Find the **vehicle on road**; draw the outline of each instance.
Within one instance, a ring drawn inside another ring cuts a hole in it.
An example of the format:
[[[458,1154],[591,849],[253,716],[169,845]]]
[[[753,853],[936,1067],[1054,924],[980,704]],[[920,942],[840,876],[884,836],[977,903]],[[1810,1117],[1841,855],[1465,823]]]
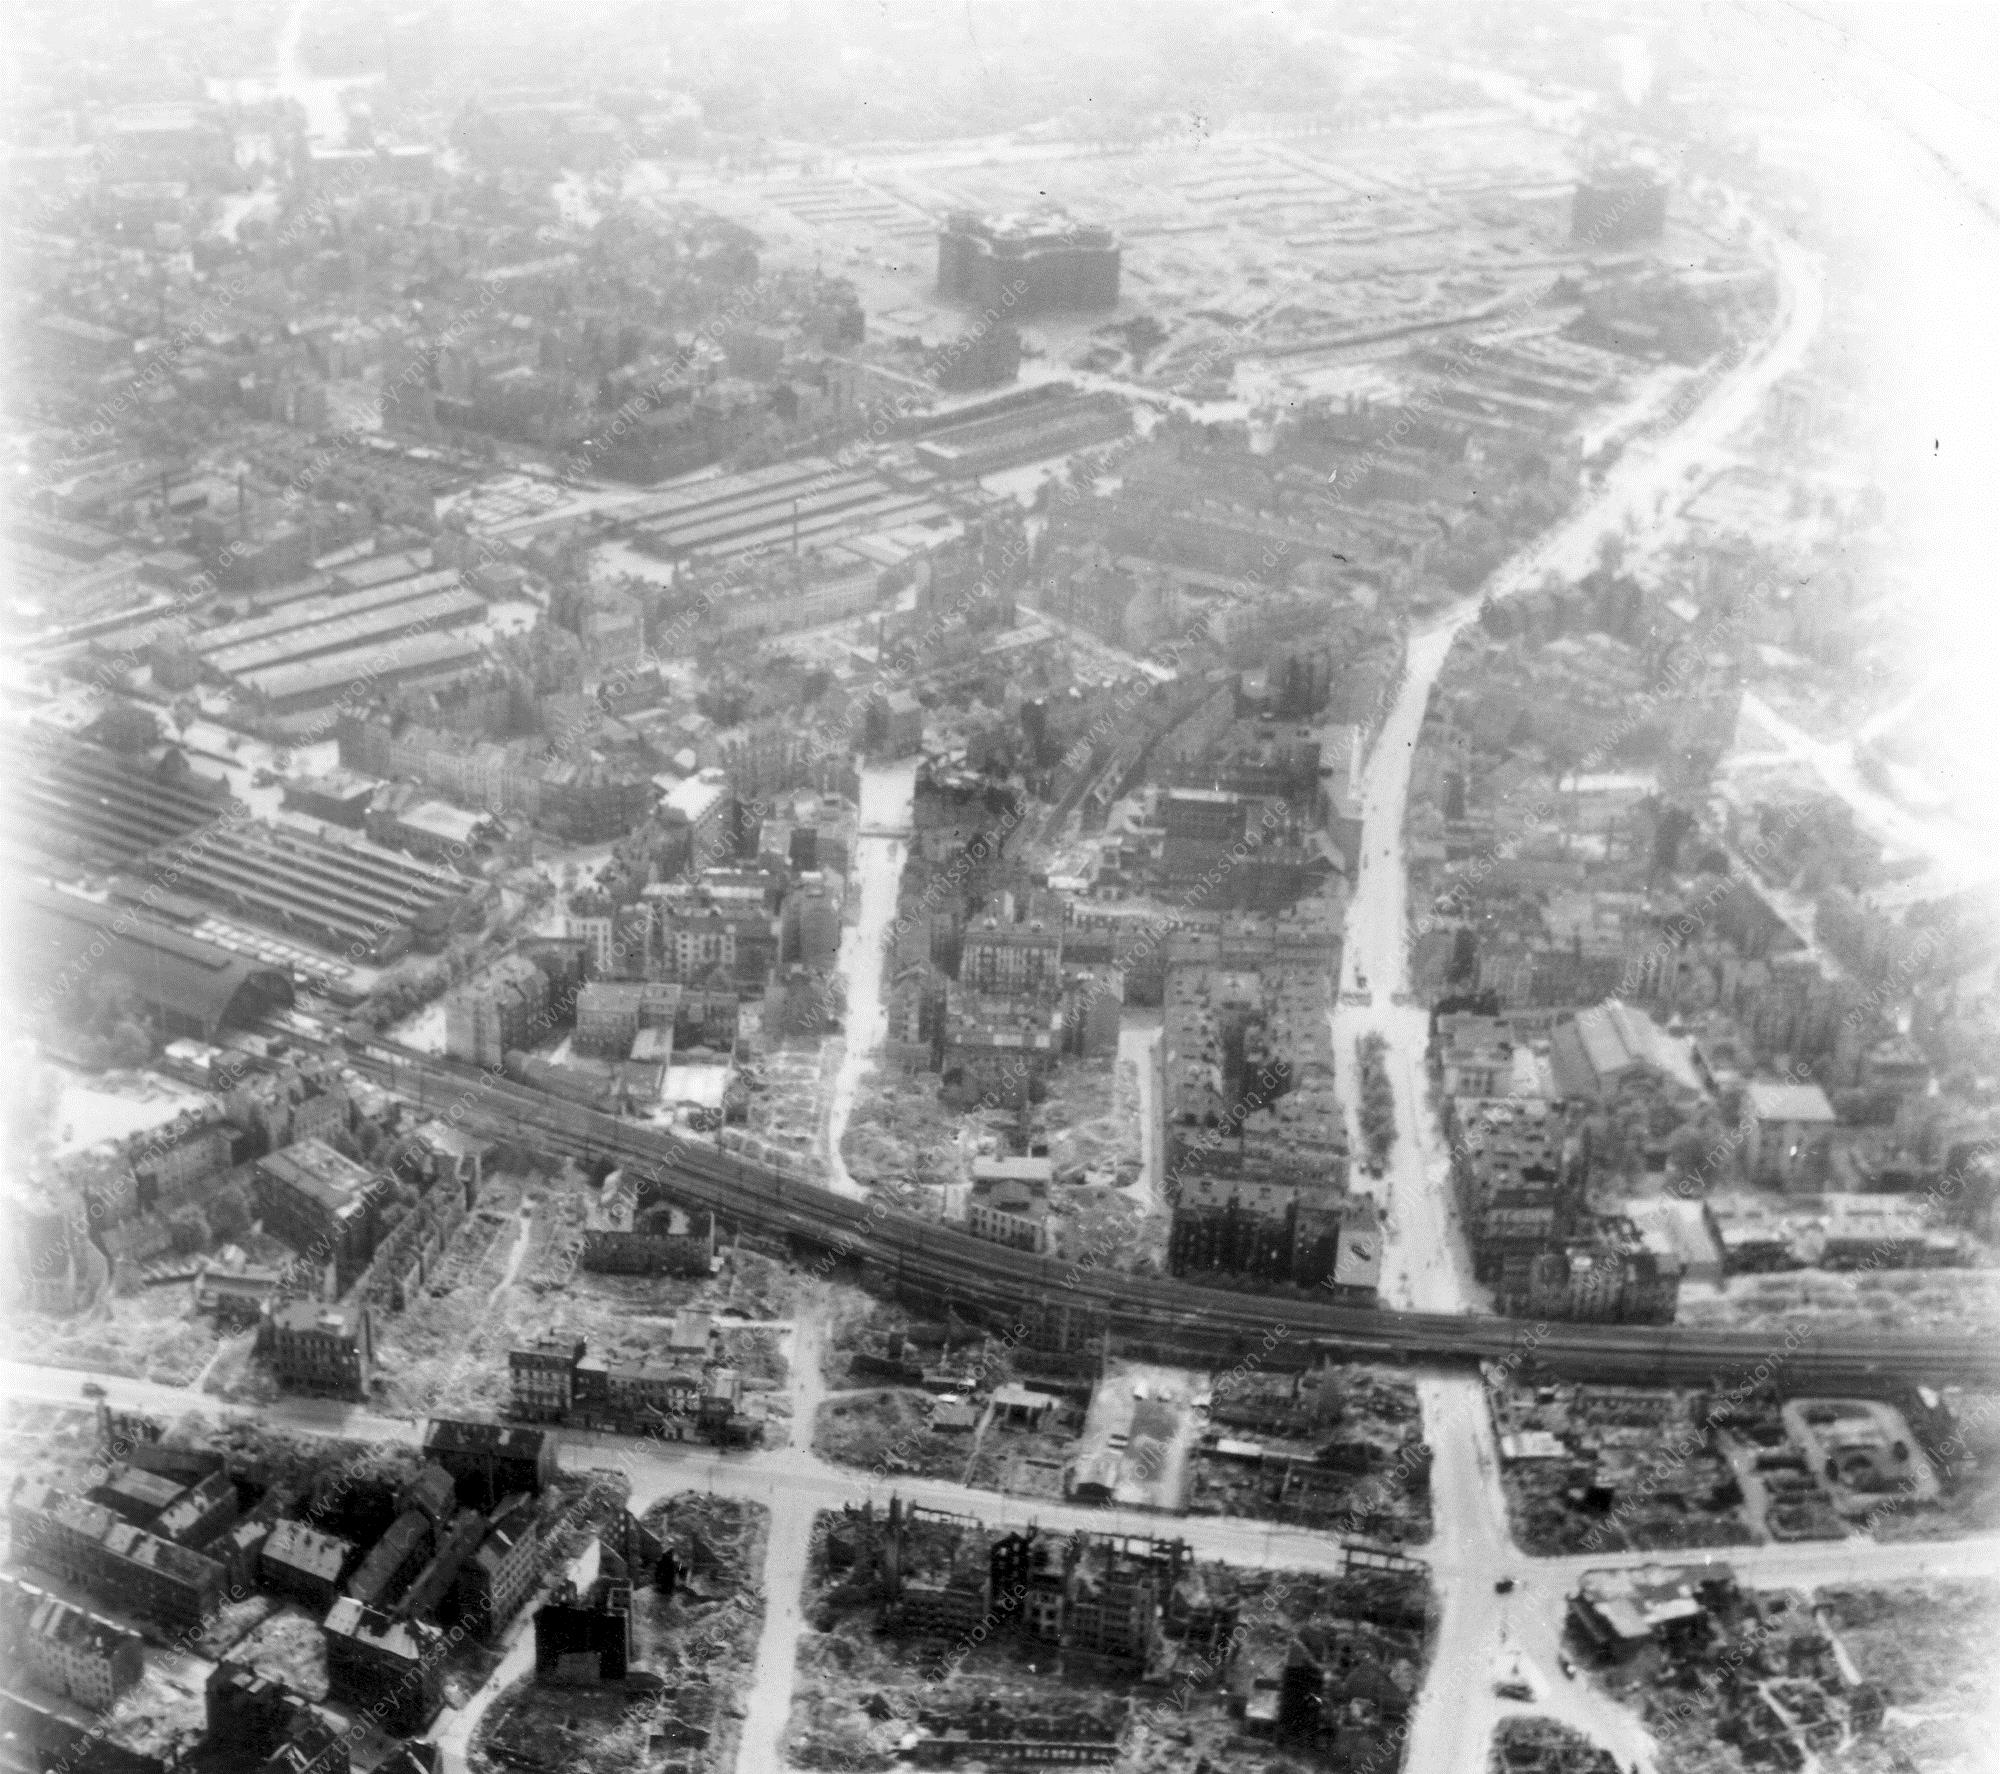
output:
[[[107,1396],[105,1387],[100,1383],[93,1381],[87,1381],[82,1384],[81,1391],[83,1396],[95,1399],[101,1399]]]
[[[1505,1595],[1512,1592],[1515,1587],[1515,1579],[1510,1576],[1505,1576],[1496,1581],[1494,1587],[1496,1593]]]

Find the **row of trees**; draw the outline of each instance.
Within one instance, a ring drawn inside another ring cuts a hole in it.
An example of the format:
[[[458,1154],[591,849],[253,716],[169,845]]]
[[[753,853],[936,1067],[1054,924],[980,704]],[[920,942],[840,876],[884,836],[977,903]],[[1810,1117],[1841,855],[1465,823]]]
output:
[[[1370,1032],[1357,1042],[1361,1092],[1359,1123],[1372,1163],[1378,1167],[1385,1163],[1396,1136],[1393,1088],[1389,1078],[1385,1061],[1387,1042],[1381,1034]]]

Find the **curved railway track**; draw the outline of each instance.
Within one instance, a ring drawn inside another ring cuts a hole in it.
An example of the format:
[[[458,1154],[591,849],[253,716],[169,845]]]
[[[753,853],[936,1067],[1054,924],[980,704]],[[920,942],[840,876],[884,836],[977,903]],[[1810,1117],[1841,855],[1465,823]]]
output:
[[[1674,1327],[1565,1323],[1347,1307],[1299,1296],[1246,1295],[1166,1277],[1130,1275],[1008,1249],[885,1203],[852,1200],[713,1147],[549,1096],[495,1074],[377,1040],[346,1052],[354,1068],[438,1115],[531,1134],[551,1154],[611,1160],[635,1168],[682,1204],[713,1210],[723,1225],[776,1236],[858,1267],[871,1284],[983,1316],[1055,1328],[1068,1347],[1106,1331],[1213,1361],[1283,1349],[1433,1365],[1524,1359],[1551,1373],[1602,1380],[1736,1387],[1766,1376],[1833,1390],[1903,1381],[2000,1388],[2000,1348],[1977,1336],[1703,1331]]]

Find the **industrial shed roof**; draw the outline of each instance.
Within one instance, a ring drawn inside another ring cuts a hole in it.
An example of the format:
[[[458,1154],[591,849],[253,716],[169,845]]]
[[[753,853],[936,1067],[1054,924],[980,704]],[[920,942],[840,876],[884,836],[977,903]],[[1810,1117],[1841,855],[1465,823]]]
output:
[[[293,1002],[293,984],[287,973],[178,931],[128,907],[108,905],[52,889],[30,886],[21,890],[17,941],[27,971],[50,983],[99,971],[127,980],[143,1002],[176,1029],[197,1029],[206,1037],[225,1024],[246,1022]],[[106,946],[93,960],[89,952],[100,940]]]

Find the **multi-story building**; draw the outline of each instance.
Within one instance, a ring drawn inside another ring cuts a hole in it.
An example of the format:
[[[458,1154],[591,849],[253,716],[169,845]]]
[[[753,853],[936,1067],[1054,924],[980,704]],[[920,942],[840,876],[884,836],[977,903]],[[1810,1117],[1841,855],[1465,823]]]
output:
[[[1759,1080],[1753,1080],[1744,1087],[1741,1114],[1745,1168],[1754,1182],[1786,1189],[1798,1188],[1802,1177],[1810,1176],[1816,1150],[1822,1150],[1839,1119],[1823,1089],[1818,1085]]]
[[[165,1476],[131,1466],[119,1460],[106,1468],[96,1484],[86,1493],[87,1500],[103,1506],[121,1519],[139,1527],[150,1529],[167,1506],[179,1497],[184,1487]]]
[[[460,1510],[440,1529],[435,1553],[410,1585],[398,1608],[404,1616],[449,1625],[447,1602],[467,1561],[475,1554],[488,1535],[488,1519],[476,1510]],[[440,1623],[440,1610],[446,1610],[446,1618]]]
[[[317,1710],[279,1682],[225,1658],[210,1674],[205,1694],[208,1741],[252,1760],[259,1774],[349,1774],[348,1738]]]
[[[608,1363],[605,1375],[605,1399],[613,1415],[621,1420],[660,1430],[671,1438],[683,1438],[698,1419],[703,1383],[697,1371],[652,1363]]]
[[[593,1685],[624,1682],[631,1656],[631,1584],[620,1580],[600,1578],[582,1595],[573,1583],[567,1583],[534,1615],[534,1676],[538,1683],[557,1685]]]
[[[592,592],[589,604],[580,614],[580,630],[586,657],[597,674],[610,674],[639,667],[646,652],[643,611],[633,599],[607,587],[596,587]]]
[[[684,823],[688,831],[691,866],[697,871],[722,862],[730,847],[730,823],[736,797],[724,770],[712,768],[701,770],[671,787],[661,799],[661,816],[668,821]]]
[[[583,1338],[549,1337],[510,1352],[514,1416],[538,1421],[613,1421],[677,1427],[684,1433],[698,1418],[703,1385],[698,1366],[682,1367],[647,1362],[621,1363],[590,1356]]]
[[[1183,1190],[1189,1178],[1202,1175],[1344,1190],[1348,1163],[1344,1114],[1335,1090],[1330,1031],[1324,1011],[1330,982],[1327,958],[1317,946],[1277,947],[1265,941],[1237,945],[1220,935],[1170,938],[1162,1038],[1162,1097],[1170,1188]]]
[[[1167,880],[1175,882],[1197,878],[1216,867],[1246,835],[1248,806],[1242,797],[1225,791],[1185,789],[1167,795],[1162,811],[1165,836],[1161,861]]]
[[[1432,1050],[1441,1074],[1441,1095],[1447,1100],[1458,1098],[1503,1098],[1509,1094],[1514,1072],[1514,1040],[1512,1023],[1506,1018],[1458,1012],[1439,1017]]]
[[[1568,1118],[1561,1105],[1537,1100],[1446,1098],[1444,1118],[1452,1156],[1453,1179],[1472,1250],[1475,1275],[1484,1282],[1497,1281],[1505,1264],[1560,1245],[1575,1232],[1583,1209],[1582,1167],[1575,1153]]]
[[[1062,931],[1059,926],[1045,928],[1040,920],[1024,924],[1003,924],[989,917],[965,932],[961,949],[960,980],[968,989],[1005,997],[1052,997],[1061,986]]]
[[[1679,1272],[1653,1252],[1611,1242],[1588,1241],[1571,1243],[1503,1266],[1495,1303],[1509,1316],[1589,1322],[1671,1324],[1677,1307]]]
[[[1125,994],[1124,971],[1112,965],[1077,965],[1063,968],[1062,1018],[1064,1050],[1084,1057],[1097,1058],[1111,1057],[1117,1052]]]
[[[451,1056],[491,1070],[501,1069],[508,1051],[531,1047],[546,1030],[549,995],[549,975],[527,958],[511,954],[445,996],[446,1050]]]
[[[966,1210],[966,1226],[974,1235],[1012,1248],[1040,1254],[1049,1248],[1051,1168],[1049,1159],[1032,1157],[1011,1159],[974,1159]]]
[[[421,1509],[407,1508],[398,1515],[347,1580],[344,1593],[373,1607],[389,1608],[429,1560],[435,1545],[432,1519]]]
[[[187,1116],[164,1130],[155,1130],[133,1144],[131,1204],[138,1211],[166,1212],[186,1198],[189,1187],[215,1174],[230,1164],[234,1129],[220,1120],[203,1120]]]
[[[15,1668],[27,1671],[38,1683],[94,1711],[105,1711],[143,1676],[142,1642],[139,1636],[16,1578],[0,1575],[0,1647]]]
[[[398,1621],[350,1596],[335,1601],[323,1624],[330,1698],[365,1708],[381,1729],[403,1736],[420,1736],[443,1706],[441,1634],[417,1621]]]
[[[337,1079],[307,1079],[292,1098],[289,1136],[292,1141],[329,1139],[334,1133],[346,1131],[351,1111],[351,1104],[346,1087]]]
[[[1052,1010],[1046,1019],[1024,1009],[996,1003],[985,1005],[952,1001],[946,1011],[940,1064],[941,1096],[955,1105],[978,1103],[990,1107],[1018,1109],[1030,1101],[1036,1084],[1057,1069],[1062,1051],[1061,1014]]]
[[[150,1524],[150,1530],[163,1539],[200,1550],[235,1521],[239,1502],[234,1486],[225,1470],[212,1473],[181,1490]]]
[[[272,1526],[258,1556],[258,1577],[264,1588],[296,1600],[316,1614],[323,1613],[339,1595],[342,1577],[355,1559],[356,1550],[348,1541],[314,1529],[302,1521],[285,1518]]]
[[[584,942],[587,946],[593,972],[600,978],[617,978],[639,971],[643,964],[643,956],[635,966],[627,966],[618,951],[616,904],[605,895],[600,893],[580,893],[572,897],[566,909],[564,928],[566,937]]]
[[[1345,1201],[1335,1190],[1310,1185],[1247,1181],[1239,1178],[1193,1175],[1183,1179],[1170,1230],[1169,1267],[1174,1275],[1216,1274],[1298,1286],[1321,1286],[1333,1282],[1338,1265]]]
[[[715,1252],[714,1215],[706,1210],[684,1210],[659,1199],[655,1186],[622,1170],[609,1174],[595,1200],[588,1204],[581,1260],[584,1267],[597,1272],[705,1276],[713,1269]]]
[[[526,1493],[501,1500],[493,1510],[488,1530],[476,1551],[463,1561],[452,1584],[447,1607],[454,1621],[465,1625],[467,1629],[489,1639],[502,1631],[534,1588],[541,1569],[542,1545],[534,1499]]]
[[[289,1391],[356,1399],[365,1398],[374,1358],[371,1314],[365,1302],[333,1303],[283,1299],[272,1305],[259,1330],[259,1348],[281,1387]]]
[[[331,1277],[331,1295],[343,1293],[361,1273],[373,1252],[377,1180],[367,1168],[347,1158],[319,1139],[301,1141],[256,1161],[252,1194],[265,1230],[290,1245],[303,1269]]]
[[[432,1417],[425,1428],[424,1454],[452,1475],[462,1505],[491,1510],[500,1498],[523,1492],[539,1497],[556,1475],[556,1441],[542,1430],[487,1422]]]
[[[727,978],[735,979],[739,963],[738,937],[745,920],[712,906],[693,906],[662,911],[658,938],[662,964],[671,979],[692,983],[719,972]]]
[[[101,1506],[66,1497],[26,1477],[17,1480],[9,1499],[10,1541],[15,1557],[132,1612],[172,1625],[200,1626],[219,1607],[227,1576],[220,1563],[122,1522]]]
[[[575,1044],[581,1052],[608,1057],[625,1058],[641,1029],[654,1028],[673,1032],[680,1007],[681,987],[671,984],[633,980],[597,980],[584,985],[576,1000]]]
[[[782,912],[780,960],[801,962],[810,967],[832,967],[837,957],[842,931],[841,897],[832,883],[822,872],[812,871],[801,876],[793,891],[786,897]]]
[[[1068,1652],[1144,1668],[1159,1640],[1162,1603],[1161,1571],[1152,1559],[1128,1557],[1112,1546],[1094,1546],[1071,1568],[1065,1588],[1061,1641]]]
[[[527,1421],[563,1422],[576,1403],[576,1371],[588,1348],[583,1337],[549,1335],[508,1353],[513,1414]]]

